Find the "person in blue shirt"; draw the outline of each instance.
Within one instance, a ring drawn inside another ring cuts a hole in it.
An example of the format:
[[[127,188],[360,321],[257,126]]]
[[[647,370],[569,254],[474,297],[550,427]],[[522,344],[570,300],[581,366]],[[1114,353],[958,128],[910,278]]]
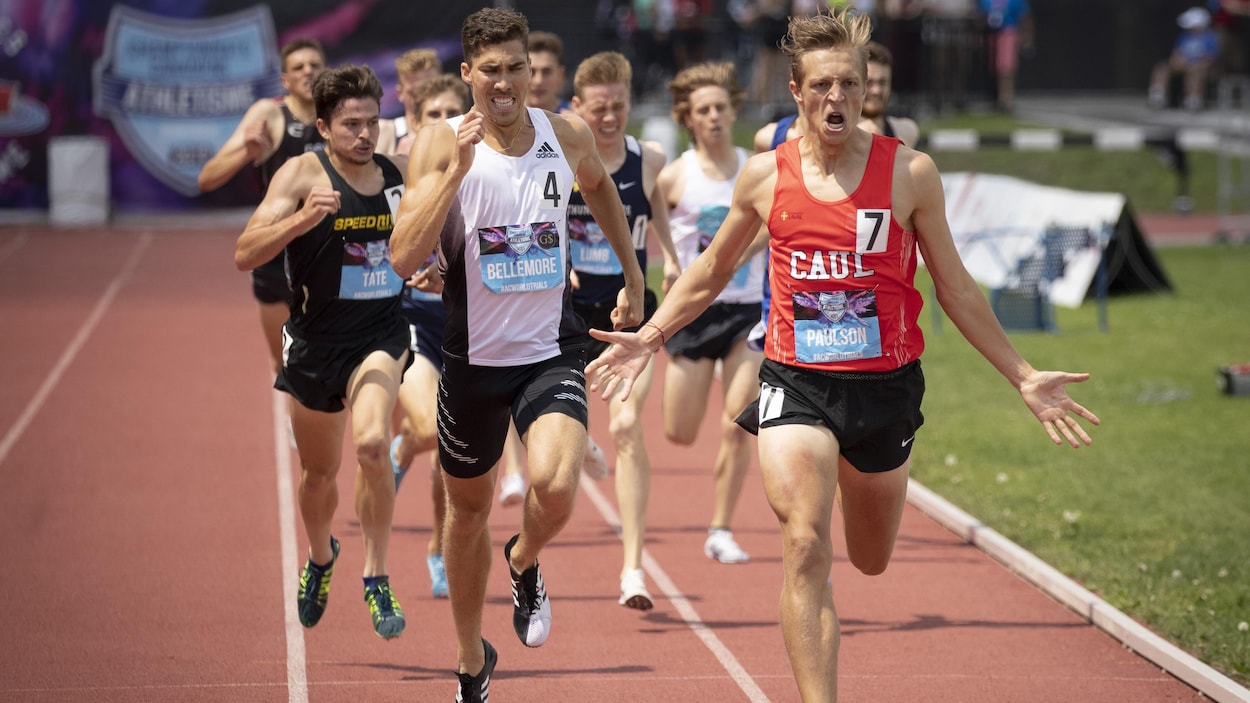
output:
[[[1031,8],[1028,0],[979,0],[979,9],[984,15],[992,35],[993,64],[997,82],[997,104],[1000,110],[1010,111],[1014,105],[1015,83],[1020,51],[1032,49],[1033,35]]]
[[[1177,24],[1183,31],[1177,39],[1167,60],[1159,62],[1152,71],[1148,96],[1150,106],[1157,109],[1165,106],[1168,80],[1175,74],[1183,74],[1184,92],[1183,106],[1186,110],[1195,111],[1202,109],[1208,74],[1219,55],[1219,43],[1211,24],[1211,14],[1203,7],[1193,7],[1178,15]]]

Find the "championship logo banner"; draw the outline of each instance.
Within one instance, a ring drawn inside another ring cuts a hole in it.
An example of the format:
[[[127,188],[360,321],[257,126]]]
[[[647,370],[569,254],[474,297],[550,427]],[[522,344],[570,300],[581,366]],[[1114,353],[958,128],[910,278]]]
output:
[[[179,193],[190,197],[198,194],[197,177],[203,166],[229,137],[248,108],[258,99],[282,94],[277,42],[269,7],[261,5],[227,16],[197,20],[172,19],[144,13],[118,4],[110,15],[103,54],[93,67],[95,114],[110,119],[130,153],[153,175]]]

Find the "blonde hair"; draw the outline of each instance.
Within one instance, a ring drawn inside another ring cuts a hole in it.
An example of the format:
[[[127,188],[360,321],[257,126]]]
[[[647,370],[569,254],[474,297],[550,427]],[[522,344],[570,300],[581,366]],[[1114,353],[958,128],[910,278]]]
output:
[[[687,68],[678,73],[669,84],[669,90],[672,97],[672,118],[679,126],[684,124],[691,111],[690,96],[696,90],[703,87],[714,86],[723,88],[728,94],[733,108],[738,111],[744,99],[744,92],[739,83],[732,63],[728,62],[713,63],[705,62]]]
[[[421,48],[406,51],[395,60],[395,68],[400,75],[410,75],[429,70],[441,70],[442,65],[434,49]]]
[[[623,54],[613,51],[603,51],[595,54],[583,60],[577,69],[574,78],[574,94],[581,98],[583,89],[589,86],[623,84],[628,89],[632,82],[632,68],[630,62]]]
[[[780,43],[781,51],[791,58],[791,79],[800,86],[803,78],[801,64],[802,57],[811,52],[829,49],[850,51],[856,55],[861,72],[866,76],[868,55],[867,46],[871,36],[871,20],[867,15],[853,12],[849,6],[835,12],[821,11],[814,15],[805,17],[791,17],[787,33]]]

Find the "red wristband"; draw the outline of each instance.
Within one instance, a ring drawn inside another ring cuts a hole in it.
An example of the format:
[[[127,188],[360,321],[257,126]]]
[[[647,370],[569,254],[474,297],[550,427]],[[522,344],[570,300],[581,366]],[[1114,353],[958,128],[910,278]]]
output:
[[[666,337],[663,330],[657,325],[650,321],[648,321],[643,324],[644,327],[649,326],[656,330],[660,337],[661,341],[661,348],[666,342]]]

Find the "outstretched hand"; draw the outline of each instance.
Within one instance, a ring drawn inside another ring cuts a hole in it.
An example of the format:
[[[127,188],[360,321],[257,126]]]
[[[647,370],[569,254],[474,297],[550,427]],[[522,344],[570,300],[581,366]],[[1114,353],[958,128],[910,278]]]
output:
[[[1070,446],[1077,448],[1082,443],[1089,446],[1092,440],[1074,416],[1082,417],[1097,426],[1101,422],[1096,415],[1071,399],[1066,392],[1066,384],[1084,382],[1090,377],[1088,373],[1075,374],[1064,372],[1043,371],[1034,373],[1033,377],[1021,385],[1019,391],[1025,403],[1042,424],[1054,444],[1061,445],[1065,439]]]
[[[603,389],[602,398],[607,399],[619,390],[621,400],[627,399],[634,383],[645,369],[653,353],[637,333],[609,331],[590,329],[590,335],[598,340],[610,343],[610,347],[586,366],[585,373],[587,379],[591,379],[590,390]]]

